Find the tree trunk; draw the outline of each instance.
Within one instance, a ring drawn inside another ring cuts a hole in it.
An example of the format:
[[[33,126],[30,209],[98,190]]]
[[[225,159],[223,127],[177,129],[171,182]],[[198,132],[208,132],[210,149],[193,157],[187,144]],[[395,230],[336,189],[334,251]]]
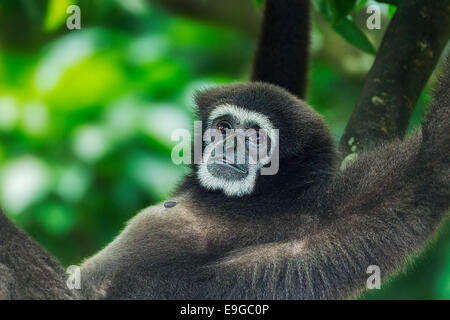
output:
[[[387,29],[374,63],[365,80],[354,110],[341,139],[339,149],[343,157],[354,155],[364,149],[371,148],[383,142],[403,136],[406,132],[413,109],[449,38],[450,30],[450,2],[441,0],[405,0],[400,2],[397,11]]]

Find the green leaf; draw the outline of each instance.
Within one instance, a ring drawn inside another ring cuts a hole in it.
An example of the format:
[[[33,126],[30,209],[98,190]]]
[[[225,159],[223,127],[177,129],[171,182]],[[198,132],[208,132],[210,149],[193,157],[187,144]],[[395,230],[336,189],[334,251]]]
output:
[[[49,32],[55,30],[62,25],[68,16],[66,12],[67,8],[72,4],[73,0],[50,0],[48,6],[47,11],[44,23],[44,30]]]
[[[356,4],[356,0],[337,0],[329,2],[331,6],[332,12],[332,24],[336,24],[343,20],[351,11],[355,5]]]
[[[350,43],[367,53],[371,54],[375,54],[376,50],[368,39],[365,35],[352,20],[350,16],[345,16],[339,21],[334,21],[330,5],[331,2],[327,0],[315,0],[313,3],[316,11],[320,12],[321,16],[327,21],[331,23],[332,28],[345,39]]]
[[[367,53],[371,54],[375,54],[376,50],[366,36],[350,18],[347,17],[337,24],[332,26],[334,30],[350,43],[356,47]]]

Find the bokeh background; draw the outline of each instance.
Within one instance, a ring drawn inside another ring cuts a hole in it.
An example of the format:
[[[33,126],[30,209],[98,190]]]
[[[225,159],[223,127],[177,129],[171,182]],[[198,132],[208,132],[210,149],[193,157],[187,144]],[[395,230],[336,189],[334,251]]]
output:
[[[193,92],[212,85],[248,80],[256,33],[249,28],[218,25],[212,21],[192,20],[159,7],[157,1],[123,0],[74,1],[70,0],[35,1],[0,0],[0,205],[12,219],[65,265],[77,264],[109,243],[122,229],[125,222],[143,208],[163,200],[187,171],[182,167],[173,165],[170,158],[171,149],[176,142],[170,140],[172,131],[178,128],[190,128],[193,120]],[[355,47],[335,32],[315,13],[313,23],[312,58],[308,102],[325,117],[337,142],[355,103],[364,76],[375,57]],[[447,223],[426,251],[410,261],[407,267],[380,289],[364,294],[363,299],[450,299],[450,223]],[[368,31],[361,28],[376,49],[395,8],[385,5],[383,9],[382,30]],[[71,3],[81,6],[81,30],[68,30],[66,26],[66,9]],[[433,80],[434,74],[416,107],[410,128],[417,127],[423,114]],[[354,20],[363,26],[364,12],[354,10]],[[255,4],[255,17],[261,9]]]

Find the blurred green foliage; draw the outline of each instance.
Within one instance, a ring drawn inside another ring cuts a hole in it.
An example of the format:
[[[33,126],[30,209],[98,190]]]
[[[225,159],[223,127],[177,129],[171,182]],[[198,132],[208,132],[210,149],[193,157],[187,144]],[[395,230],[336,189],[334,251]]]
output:
[[[346,40],[358,48],[370,54],[375,54],[376,52],[375,48],[367,37],[354,21],[350,14],[358,2],[355,0],[335,0],[331,1],[327,0],[313,0],[315,8],[327,22],[329,22],[333,29]],[[364,0],[359,2],[365,2]]]
[[[185,168],[173,165],[170,158],[171,148],[176,142],[170,140],[173,129],[191,127],[194,114],[193,93],[197,90],[211,85],[247,80],[255,40],[236,32],[170,15],[142,1],[101,1],[95,5],[88,1],[5,1],[0,2],[0,204],[10,217],[65,265],[77,264],[110,242],[123,227],[125,222],[143,208],[163,200],[186,172]],[[314,53],[308,102],[326,118],[337,141],[350,114],[361,84],[361,77],[346,74],[320,53],[327,36],[315,28]],[[366,294],[364,298],[450,298],[450,224],[446,224],[438,240],[403,273],[399,274],[382,290]],[[77,2],[82,8],[82,30],[69,31],[65,27],[66,7]],[[429,96],[424,93],[415,111],[411,127],[418,126]],[[360,61],[356,56],[349,64],[357,65]]]

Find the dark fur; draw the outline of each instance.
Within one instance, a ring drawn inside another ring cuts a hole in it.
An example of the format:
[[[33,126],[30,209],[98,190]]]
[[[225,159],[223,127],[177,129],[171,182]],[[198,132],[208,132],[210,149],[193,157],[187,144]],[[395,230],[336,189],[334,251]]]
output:
[[[76,292],[68,289],[66,285],[66,277],[63,270],[56,261],[52,258],[38,245],[27,236],[24,232],[20,230],[0,211],[0,300],[11,299],[73,299],[77,298]]]
[[[422,129],[403,141],[393,143],[363,155],[342,173],[333,167],[333,148],[327,129],[318,116],[302,102],[280,88],[265,84],[234,85],[209,91],[198,97],[200,113],[204,118],[214,105],[228,101],[252,109],[264,110],[276,124],[282,124],[282,143],[280,171],[276,176],[259,178],[256,194],[241,198],[227,198],[219,192],[206,192],[197,182],[194,176],[189,176],[175,197],[178,207],[166,209],[159,205],[146,210],[134,219],[115,242],[85,264],[86,286],[91,283],[89,298],[211,299],[331,299],[352,297],[365,287],[368,276],[366,272],[368,265],[378,265],[384,277],[402,266],[408,257],[422,248],[444,218],[450,206],[450,142],[449,69],[437,90]],[[113,266],[109,271],[105,266]]]
[[[266,0],[265,13],[258,45],[254,61],[252,77],[252,81],[262,81],[280,86],[286,89],[293,94],[304,99],[307,86],[310,32],[310,1],[304,0]]]

